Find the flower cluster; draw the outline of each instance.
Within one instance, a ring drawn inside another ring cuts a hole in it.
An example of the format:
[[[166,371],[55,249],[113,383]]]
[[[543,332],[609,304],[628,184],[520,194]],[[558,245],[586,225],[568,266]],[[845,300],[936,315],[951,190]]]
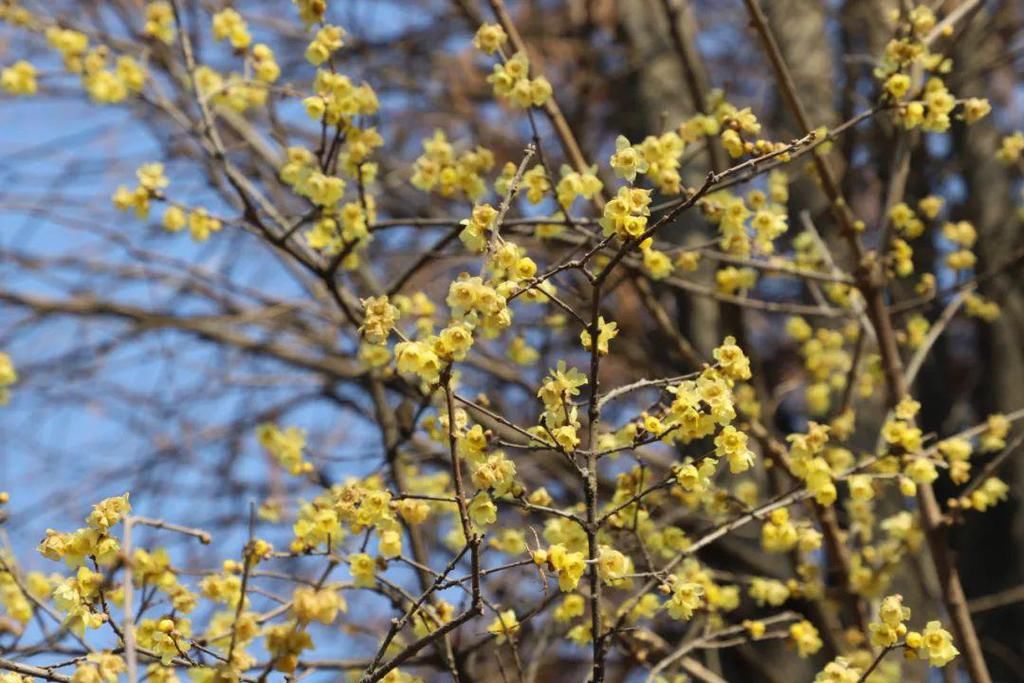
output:
[[[112,198],[114,206],[123,212],[132,208],[140,219],[148,216],[151,199],[161,194],[163,189],[169,185],[169,181],[164,174],[163,164],[155,162],[141,166],[136,172],[138,184],[133,190],[123,186],[118,187]]]
[[[314,65],[319,66],[331,58],[332,54],[343,47],[345,32],[340,26],[326,25],[319,29],[314,38],[307,47],[305,54],[307,61]]]
[[[399,318],[400,313],[397,307],[390,303],[387,296],[366,298],[362,302],[365,313],[364,321],[360,328],[363,338],[370,344],[384,344]]]
[[[542,401],[544,408],[539,421],[540,425],[534,429],[534,436],[547,443],[552,438],[557,446],[566,451],[574,450],[580,442],[577,433],[580,426],[577,407],[573,403],[573,397],[579,395],[581,387],[587,383],[587,378],[577,368],[568,368],[564,362],[559,362],[556,368],[552,370],[540,388],[537,395]]]
[[[347,607],[345,600],[337,591],[329,589],[318,589],[307,586],[302,586],[295,589],[292,596],[292,610],[298,622],[304,622],[317,621],[326,625],[333,623],[337,617],[338,613],[346,611]]]
[[[225,8],[212,16],[212,32],[215,40],[222,41],[228,41],[234,50],[244,50],[251,44],[251,37],[245,20],[237,11],[231,8]]]
[[[520,108],[538,107],[544,105],[552,94],[552,86],[544,76],[529,77],[530,66],[528,57],[523,52],[518,52],[507,60],[494,66],[492,74],[488,76],[487,81],[492,84],[495,96],[509,102]]]
[[[473,201],[480,199],[488,190],[482,174],[489,172],[494,166],[494,156],[490,151],[480,147],[456,155],[454,148],[442,131],[436,130],[432,138],[423,141],[423,154],[416,159],[411,180],[413,186],[425,192],[436,192],[443,197],[452,197],[460,191]]]
[[[626,186],[619,189],[616,196],[606,203],[600,223],[605,235],[615,234],[623,240],[636,239],[643,235],[647,227],[648,217],[650,213],[651,194],[650,190]]]
[[[356,86],[349,77],[343,74],[324,69],[318,69],[313,86],[314,94],[302,100],[307,114],[313,120],[335,126],[349,127],[354,116],[370,116],[378,113],[379,103],[375,92],[366,82]]]
[[[0,87],[6,92],[13,95],[32,95],[36,94],[38,87],[35,68],[29,61],[19,60],[11,66],[0,70]]]
[[[61,55],[66,70],[70,73],[79,75],[83,88],[94,102],[101,104],[110,104],[123,102],[130,96],[141,93],[146,83],[147,73],[144,67],[131,55],[114,56],[110,48],[103,44],[90,49],[88,36],[81,32],[53,25],[47,28],[45,34],[49,46]]]
[[[596,174],[596,167],[592,167],[584,172],[574,171],[567,165],[562,165],[560,169],[560,178],[555,187],[556,198],[560,206],[567,210],[572,207],[575,200],[580,197],[590,201],[603,190],[603,184]]]
[[[575,589],[586,568],[584,554],[580,551],[569,551],[564,544],[555,544],[546,549],[539,549],[531,553],[533,560],[538,566],[545,566],[556,575],[561,592],[567,592]]]
[[[152,37],[167,45],[171,45],[175,38],[176,33],[173,9],[169,1],[163,0],[158,0],[145,5],[145,23],[143,27],[143,34]]]
[[[304,432],[296,427],[289,427],[283,430],[271,423],[265,423],[257,426],[257,438],[261,446],[266,449],[280,466],[293,475],[308,473],[313,471],[313,464],[303,459],[303,451],[306,441]]]

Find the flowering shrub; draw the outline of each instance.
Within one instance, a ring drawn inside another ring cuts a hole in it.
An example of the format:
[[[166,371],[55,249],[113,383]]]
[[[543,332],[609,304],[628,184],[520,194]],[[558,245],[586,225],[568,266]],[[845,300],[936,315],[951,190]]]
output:
[[[339,671],[361,682],[537,680],[539,666],[562,657],[573,664],[560,680],[720,680],[733,647],[813,681],[893,681],[922,676],[925,667],[962,667],[975,683],[990,681],[985,652],[965,596],[946,530],[1003,503],[1012,492],[998,469],[1021,440],[1011,436],[1024,408],[939,435],[925,430],[913,380],[954,320],[998,321],[1001,306],[979,286],[1019,262],[1019,256],[978,274],[976,225],[947,211],[943,187],[909,187],[901,180],[926,135],[963,134],[992,113],[987,99],[965,96],[952,78],[951,40],[973,14],[904,4],[887,18],[888,36],[852,118],[830,126],[811,119],[770,23],[755,0],[744,2],[753,37],[798,132],[788,139],[727,90],[698,91],[696,111],[643,136],[609,135],[587,154],[560,106],[572,95],[527,42],[505,2],[494,0],[459,45],[485,107],[503,117],[505,142],[489,146],[456,117],[410,144],[384,124],[400,103],[385,84],[406,75],[356,68],[373,39],[340,22],[342,2],[298,0],[270,15],[261,3],[93,3],[123,21],[123,28],[5,0],[0,19],[26,46],[0,72],[5,99],[45,98],[70,87],[99,107],[138,107],[169,131],[161,150],[110,191],[120,240],[133,244],[252,240],[265,245],[300,283],[307,301],[229,290],[224,315],[151,311],[124,300],[47,300],[14,288],[4,301],[45,314],[115,316],[141,332],[167,327],[317,376],[318,392],[350,411],[348,438],[373,455],[372,470],[335,468],[313,435],[279,409],[244,420],[239,447],[261,454],[268,483],[251,509],[236,494],[229,530],[208,531],[171,508],[157,516],[154,490],[79,503],[85,526],[46,532],[31,560],[19,529],[13,551],[0,553],[0,683],[134,681],[260,682],[283,673],[292,680]],[[861,125],[888,130],[899,150],[880,208],[847,202],[842,143]],[[794,352],[801,420],[780,429],[780,391],[762,357],[751,320]],[[714,300],[723,310],[722,332],[708,349],[695,344],[672,316],[667,293]],[[0,404],[33,390],[14,351],[0,354]],[[1020,170],[1024,136],[1010,132],[990,151],[1009,173]],[[808,179],[824,210],[798,210],[790,192]],[[213,194],[197,193],[178,157],[196,162]],[[191,271],[185,290],[220,287],[206,269]],[[656,336],[662,361],[642,356],[647,336]],[[944,258],[914,257],[941,238]]]

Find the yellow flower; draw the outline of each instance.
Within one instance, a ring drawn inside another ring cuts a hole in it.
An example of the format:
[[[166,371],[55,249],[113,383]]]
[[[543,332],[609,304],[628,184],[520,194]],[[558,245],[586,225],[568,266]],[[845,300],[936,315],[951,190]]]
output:
[[[121,657],[110,652],[92,652],[87,655],[84,661],[79,664],[71,676],[72,683],[117,683],[119,674],[126,671],[127,665]],[[2,683],[11,683],[6,680]],[[26,678],[26,683],[31,680]]]
[[[502,27],[498,24],[483,23],[477,31],[473,39],[473,46],[487,54],[493,54],[500,49],[507,42],[508,36]]]
[[[762,637],[766,630],[766,626],[764,622],[759,620],[743,620],[742,625],[747,631],[753,639],[758,639]]]
[[[460,239],[469,250],[478,253],[484,251],[488,237],[498,213],[496,209],[488,203],[474,205],[470,219],[465,219],[460,223],[465,226],[460,235]]]
[[[525,535],[521,529],[507,528],[498,531],[496,536],[492,536],[489,542],[490,546],[504,553],[511,555],[518,555],[526,551],[527,548]]]
[[[532,505],[549,506],[552,504],[553,500],[546,488],[541,487],[531,492],[527,499]]]
[[[814,683],[858,683],[861,681],[862,669],[854,666],[844,657],[838,657],[826,665],[824,669],[815,676]]]
[[[280,74],[280,68],[275,59],[272,49],[264,43],[258,43],[253,48],[251,53],[252,55],[255,75],[258,80],[264,83],[272,83],[276,81]]]
[[[754,455],[747,445],[748,441],[747,435],[730,425],[723,428],[715,439],[716,455],[720,457],[727,457],[729,462],[730,472],[734,474],[746,471],[753,465]]]
[[[800,657],[805,658],[814,654],[820,650],[823,644],[818,631],[809,621],[803,620],[790,626],[789,631],[790,638],[794,641]]]
[[[684,271],[689,272],[693,272],[697,270],[700,260],[700,252],[694,250],[680,251],[676,257],[674,265]]]
[[[925,111],[923,103],[918,101],[908,102],[900,111],[900,113],[904,127],[910,129],[920,126],[924,120],[924,115]]]
[[[471,500],[468,507],[469,516],[473,523],[479,526],[483,526],[494,524],[497,520],[497,509],[490,497],[487,493],[481,491],[474,496]]]
[[[529,79],[529,60],[523,52],[518,52],[505,62],[496,64],[493,68],[493,72],[487,79],[493,86],[495,96],[509,101],[517,107],[524,108],[543,105],[551,95],[552,91],[550,83],[543,77]]]
[[[536,204],[543,200],[544,196],[550,191],[551,186],[543,166],[538,164],[524,173],[522,177],[522,187],[526,189],[527,197],[528,201],[532,204]]]
[[[172,205],[167,207],[162,218],[162,226],[169,232],[178,232],[186,226],[187,222],[187,218],[183,209],[177,206]]]
[[[727,336],[722,345],[713,350],[712,355],[717,362],[719,370],[727,377],[738,380],[746,380],[751,378],[750,362],[740,347],[736,345],[734,336]]]
[[[937,217],[944,204],[944,198],[934,195],[929,195],[918,201],[918,210],[929,219],[933,219]]]
[[[633,572],[633,564],[629,557],[617,550],[602,544],[599,548],[598,563],[599,574],[606,585],[627,587],[630,583],[628,579],[623,580],[624,576]]]
[[[433,338],[433,350],[438,356],[446,361],[460,361],[465,359],[474,341],[472,324],[468,322],[456,322],[443,329],[437,337]]]
[[[8,388],[18,382],[18,375],[12,360],[8,354],[0,352],[0,405],[6,404],[8,399]]]
[[[983,98],[969,98],[963,104],[963,118],[966,124],[970,124],[974,123],[987,115],[991,112],[991,106],[988,100]]]
[[[776,607],[781,605],[787,601],[790,596],[790,592],[786,585],[780,581],[758,577],[754,577],[751,582],[749,593],[750,597],[760,606],[767,604]]]
[[[173,43],[175,35],[175,29],[173,9],[170,3],[162,0],[147,4],[145,10],[145,22],[143,31],[145,35],[153,37],[168,45]]]
[[[610,158],[610,164],[618,177],[624,178],[631,183],[635,180],[637,174],[646,172],[649,166],[647,161],[640,152],[625,136],[619,135],[616,140],[616,150]]]
[[[46,29],[46,36],[48,44],[62,54],[65,66],[70,72],[80,73],[83,67],[81,57],[88,49],[89,39],[86,34],[69,29],[62,29],[55,25]]]
[[[379,533],[378,551],[384,558],[392,558],[397,557],[401,554],[402,548],[402,536],[400,531],[396,528],[389,528],[385,529],[378,529]]]
[[[322,207],[334,207],[341,199],[345,190],[345,181],[338,177],[325,175],[319,171],[313,171],[308,177],[300,192],[314,203]]]
[[[131,511],[131,506],[128,501],[129,493],[125,493],[121,496],[106,499],[95,505],[86,521],[89,526],[101,532],[105,532],[118,523]]]
[[[529,345],[523,337],[517,336],[510,341],[506,354],[512,361],[520,365],[528,366],[536,363],[540,355],[538,351]]]
[[[557,574],[561,592],[567,592],[575,589],[586,568],[583,552],[569,552],[563,544],[553,544],[547,551],[546,558],[548,564]]]
[[[869,475],[857,474],[859,475],[851,475],[847,480],[850,493],[852,499],[858,501],[867,501],[874,498],[874,490],[872,477]]]
[[[733,266],[727,266],[716,271],[715,275],[716,285],[719,292],[726,294],[734,294],[740,291],[749,290],[755,286],[757,279],[757,274],[755,270],[751,268],[737,268]]]
[[[997,477],[990,477],[984,481],[980,488],[971,493],[970,497],[964,497],[960,499],[960,505],[966,509],[974,509],[980,511],[984,511],[990,507],[1007,498],[1009,490],[1009,486]]]
[[[274,669],[286,673],[294,672],[298,664],[299,657],[303,651],[313,647],[313,640],[307,631],[297,629],[294,623],[284,623],[268,627],[265,632],[266,648],[273,657]]]
[[[326,625],[333,623],[339,611],[345,611],[347,607],[344,599],[337,591],[329,589],[319,589],[309,586],[301,586],[293,591],[292,602],[292,609],[297,620],[301,622],[317,621]]]
[[[422,524],[429,517],[430,511],[430,506],[425,501],[407,498],[398,502],[398,511],[402,518],[408,523],[414,525]]]
[[[24,60],[19,60],[11,66],[0,71],[0,88],[12,95],[32,95],[37,92],[36,69],[32,64]]]
[[[902,605],[902,595],[889,595],[883,599],[879,611],[879,621],[870,623],[869,628],[871,632],[871,641],[875,646],[885,648],[894,646],[908,632],[904,622],[910,618],[910,610]]]
[[[251,40],[245,21],[238,12],[231,8],[227,8],[213,15],[212,20],[212,30],[215,40],[228,40],[234,49],[239,50],[247,48]]]
[[[573,626],[566,635],[568,639],[578,646],[582,647],[593,641],[590,624],[586,623]]]
[[[1004,449],[1006,446],[1006,437],[1008,434],[1010,426],[1010,422],[1003,414],[992,414],[987,417],[985,430],[982,434],[980,440],[980,450],[983,452],[992,452]]]
[[[698,583],[684,581],[677,584],[665,606],[671,617],[681,620],[689,620],[692,616],[694,611],[700,608],[705,604],[704,595],[705,591],[704,586]]]
[[[1015,131],[1015,132],[1002,138],[1000,143],[1000,147],[995,156],[1000,161],[1005,164],[1012,164],[1019,160],[1024,152],[1024,131]]]
[[[651,247],[642,248],[642,259],[644,267],[647,272],[653,280],[661,280],[669,277],[672,273],[674,266],[673,262],[666,253],[657,250]]]
[[[926,650],[930,665],[934,667],[943,667],[955,658],[960,653],[953,644],[951,633],[942,628],[940,621],[929,621],[920,636],[921,648]],[[908,645],[910,640],[908,635]]]
[[[423,342],[419,341],[399,342],[395,347],[396,364],[399,372],[417,375],[426,382],[433,383],[438,381],[441,368],[441,362],[436,353]]]
[[[487,630],[490,633],[496,635],[496,642],[501,643],[520,631],[520,625],[515,614],[514,610],[506,610],[499,613],[497,617],[488,625]]]
[[[191,649],[191,623],[186,619],[162,618],[164,619],[145,619],[139,622],[136,635],[139,645],[155,652],[160,657],[162,666],[169,666],[174,658]]]
[[[608,343],[618,335],[618,328],[615,322],[606,322],[603,316],[599,316],[598,321],[598,339],[597,350],[599,355],[606,355],[609,351]],[[591,337],[589,330],[585,329],[581,332],[580,338],[584,349],[592,350]]]
[[[359,329],[365,339],[372,344],[384,344],[399,318],[399,311],[397,307],[391,304],[387,296],[365,298],[361,302],[364,308],[365,316],[362,324]]]
[[[808,340],[813,334],[813,328],[809,325],[805,319],[799,316],[792,316],[786,320],[786,331],[789,336],[796,341],[801,342]]]
[[[738,158],[744,154],[745,148],[743,141],[739,134],[734,130],[730,128],[723,131],[720,136],[723,146],[732,158]]]
[[[298,6],[300,17],[307,25],[314,24],[322,21],[327,8],[327,2],[324,0],[292,0],[294,4]]]
[[[257,437],[260,444],[268,451],[278,464],[291,474],[296,475],[312,472],[314,468],[312,464],[303,459],[302,453],[306,443],[304,431],[296,427],[289,427],[283,430],[271,423],[263,423],[257,427]]]
[[[902,420],[912,420],[918,413],[921,407],[919,402],[908,396],[904,396],[897,405],[894,410],[895,415]]]
[[[890,76],[886,81],[884,87],[885,91],[893,98],[897,100],[901,99],[907,92],[911,84],[910,78],[907,74],[897,73]]]
[[[498,451],[490,455],[473,470],[472,481],[479,489],[491,489],[495,496],[503,496],[509,493],[515,481],[516,467],[514,462],[508,459],[502,451]]]
[[[573,451],[579,445],[580,441],[577,432],[577,426],[573,424],[568,424],[555,428],[552,432],[556,442],[564,451],[568,452]]]
[[[314,39],[307,47],[305,54],[306,60],[317,67],[328,60],[332,54],[343,46],[344,31],[340,26],[327,25],[319,29]]]
[[[223,226],[220,220],[210,215],[205,208],[200,207],[191,211],[188,217],[188,223],[191,237],[194,241],[201,242],[206,241],[209,237],[211,233],[219,231]]]
[[[577,197],[581,196],[589,201],[603,188],[603,184],[596,174],[596,167],[591,167],[585,174],[572,170],[568,165],[563,165],[560,169],[561,178],[556,186],[556,195],[559,203],[563,208],[568,209]]]
[[[772,552],[786,552],[793,548],[799,540],[798,531],[789,516],[789,511],[785,508],[779,508],[771,512],[768,519],[762,528],[762,545],[765,550]],[[820,488],[817,484],[808,480],[808,486],[813,490]]]
[[[915,457],[904,467],[904,474],[910,479],[917,484],[930,484],[936,480],[938,475],[935,465],[930,459],[923,457]]]
[[[647,226],[647,218],[650,214],[649,206],[651,199],[649,190],[625,186],[619,189],[617,195],[606,203],[602,217],[599,222],[605,235],[617,234],[623,240],[640,237],[644,232]]]
[[[365,553],[357,553],[349,556],[348,561],[350,568],[350,572],[353,577],[356,586],[361,587],[372,587],[376,581],[376,563],[374,559]]]
[[[556,621],[563,622],[567,622],[578,616],[582,616],[585,611],[585,601],[582,595],[576,594],[570,594],[563,598],[562,603],[554,610],[554,617]]]

